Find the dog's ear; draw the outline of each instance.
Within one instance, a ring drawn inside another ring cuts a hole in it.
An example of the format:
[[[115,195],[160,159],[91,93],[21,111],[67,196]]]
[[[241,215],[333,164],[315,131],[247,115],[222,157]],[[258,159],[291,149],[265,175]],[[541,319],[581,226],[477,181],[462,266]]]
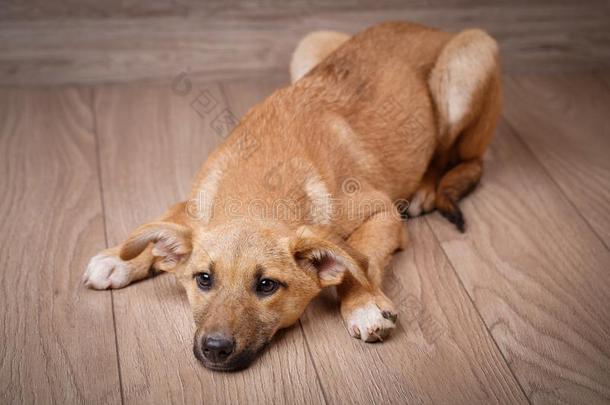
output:
[[[160,259],[155,263],[159,269],[165,271],[171,271],[175,269],[177,265],[190,255],[192,248],[191,242],[192,232],[190,228],[186,226],[172,222],[153,222],[141,226],[135,230],[123,244],[120,251],[120,256],[122,260],[131,260],[140,254],[149,244],[153,243],[152,255]]]
[[[290,250],[297,264],[306,270],[316,272],[322,287],[337,285],[341,283],[346,275],[348,274],[364,286],[369,286],[369,282],[365,272],[368,266],[368,259],[363,255],[344,244],[341,246],[335,243],[316,237],[298,237],[290,241]]]

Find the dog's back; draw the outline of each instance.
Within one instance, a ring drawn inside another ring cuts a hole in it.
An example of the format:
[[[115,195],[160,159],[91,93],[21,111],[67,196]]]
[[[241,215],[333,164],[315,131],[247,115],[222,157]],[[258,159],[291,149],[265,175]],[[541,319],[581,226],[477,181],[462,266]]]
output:
[[[482,67],[477,65],[487,55],[479,56],[493,40],[480,31],[466,31],[456,35],[410,23],[390,22],[375,26],[347,40],[293,85],[277,91],[249,112],[229,139],[208,161],[202,174],[219,171],[224,173],[222,182],[216,187],[217,200],[234,199],[244,202],[264,197],[266,206],[282,198],[310,201],[304,183],[325,184],[320,190],[341,199],[341,185],[349,178],[358,179],[360,186],[385,193],[392,200],[411,198],[423,183],[429,182],[434,192],[444,173],[461,161],[460,148],[464,157],[480,159],[491,135],[499,109],[499,96],[487,88],[498,87],[495,59]],[[448,210],[457,210],[456,200],[477,182],[481,171],[466,170],[467,176],[458,176],[447,186],[459,185],[459,191],[448,201],[439,202]],[[484,116],[485,127],[469,137],[459,137],[479,121],[478,116]],[[214,221],[224,221],[221,211],[215,209]],[[245,156],[243,148],[252,145],[256,152]],[[438,169],[430,166],[435,159],[440,161]],[[435,195],[421,197],[435,202]],[[425,175],[427,170],[433,172],[428,181]],[[487,92],[492,102],[486,105]],[[294,218],[297,224],[304,218]],[[462,115],[454,118],[456,110]]]
[[[317,108],[326,112],[331,111],[344,118],[358,140],[351,142],[351,148],[361,147],[362,151],[358,162],[349,169],[352,175],[366,180],[376,187],[385,191],[394,199],[406,198],[414,192],[434,151],[436,143],[436,126],[433,103],[426,80],[444,46],[453,35],[416,24],[401,22],[388,22],[373,27],[353,37],[320,63],[303,79],[297,83],[295,87],[305,89],[307,94],[304,98],[316,100]]]

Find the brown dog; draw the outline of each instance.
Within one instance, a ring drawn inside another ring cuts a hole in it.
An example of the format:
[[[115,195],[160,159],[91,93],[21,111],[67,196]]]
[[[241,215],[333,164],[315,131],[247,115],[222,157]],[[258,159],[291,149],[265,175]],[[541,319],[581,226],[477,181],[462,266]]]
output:
[[[406,246],[407,239],[400,212],[402,199],[412,199],[407,211],[411,216],[437,209],[463,232],[464,222],[457,202],[476,185],[482,174],[482,156],[492,135],[500,109],[500,87],[496,42],[480,29],[451,34],[409,23],[394,22],[377,25],[351,38],[341,33],[319,32],[305,37],[296,49],[291,66],[293,85],[280,89],[248,112],[227,141],[209,157],[196,177],[189,200],[177,204],[157,220],[137,228],[124,243],[92,257],[85,273],[85,284],[96,289],[121,288],[157,270],[173,272],[185,288],[193,310],[196,327],[194,353],[209,369],[230,370],[247,366],[278,329],[292,325],[323,287],[337,285],[342,315],[352,336],[370,342],[383,339],[395,325],[397,315],[393,304],[380,289],[383,272],[393,252]]]

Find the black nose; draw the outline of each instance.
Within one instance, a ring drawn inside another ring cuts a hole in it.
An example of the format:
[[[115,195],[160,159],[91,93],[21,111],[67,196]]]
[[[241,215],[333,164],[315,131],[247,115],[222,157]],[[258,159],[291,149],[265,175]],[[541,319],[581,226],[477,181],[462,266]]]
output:
[[[233,351],[235,347],[235,341],[231,337],[215,334],[204,337],[202,347],[204,356],[209,360],[216,363],[224,361]]]

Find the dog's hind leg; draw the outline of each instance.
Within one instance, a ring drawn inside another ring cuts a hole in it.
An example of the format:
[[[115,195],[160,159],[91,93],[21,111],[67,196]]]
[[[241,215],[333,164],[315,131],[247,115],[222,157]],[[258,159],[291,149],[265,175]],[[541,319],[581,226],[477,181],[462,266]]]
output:
[[[429,165],[416,191],[411,197],[407,210],[409,217],[415,217],[429,212],[435,209],[435,205],[436,189],[440,179],[446,167],[445,156],[435,155]]]
[[[476,186],[483,172],[482,157],[492,137],[501,108],[501,94],[496,42],[481,30],[467,30],[457,35],[449,41],[442,51],[429,77],[429,87],[437,109],[439,137],[439,143],[437,150],[419,189],[414,195],[408,212],[413,216],[436,208],[461,231],[464,232],[464,220],[457,202]]]
[[[463,215],[458,205],[458,201],[464,196],[474,189],[480,180],[483,170],[483,164],[481,158],[474,158],[470,160],[461,162],[446,173],[442,178],[437,189],[435,204],[438,211],[446,218],[457,227],[460,232],[465,232],[465,224]]]
[[[456,158],[457,163],[450,168],[441,178],[436,190],[435,205],[439,212],[457,227],[462,233],[466,229],[462,213],[457,202],[476,187],[483,173],[483,156],[492,137],[501,108],[500,81],[496,74],[489,81],[483,103],[478,116],[460,135],[453,148],[453,154]]]
[[[160,270],[157,265],[158,259],[154,253],[154,244],[151,243],[135,257],[129,260],[122,260],[120,254],[123,244],[104,250],[93,257],[89,262],[83,276],[83,283],[87,286],[94,289],[115,289],[124,287],[136,281],[158,274]],[[183,202],[175,205],[168,210],[160,219],[166,221],[171,220],[184,214],[185,206]]]
[[[298,44],[293,54],[290,66],[291,82],[295,82],[306,74],[321,61],[332,52],[350,38],[347,34],[331,31],[315,31],[305,36]]]

